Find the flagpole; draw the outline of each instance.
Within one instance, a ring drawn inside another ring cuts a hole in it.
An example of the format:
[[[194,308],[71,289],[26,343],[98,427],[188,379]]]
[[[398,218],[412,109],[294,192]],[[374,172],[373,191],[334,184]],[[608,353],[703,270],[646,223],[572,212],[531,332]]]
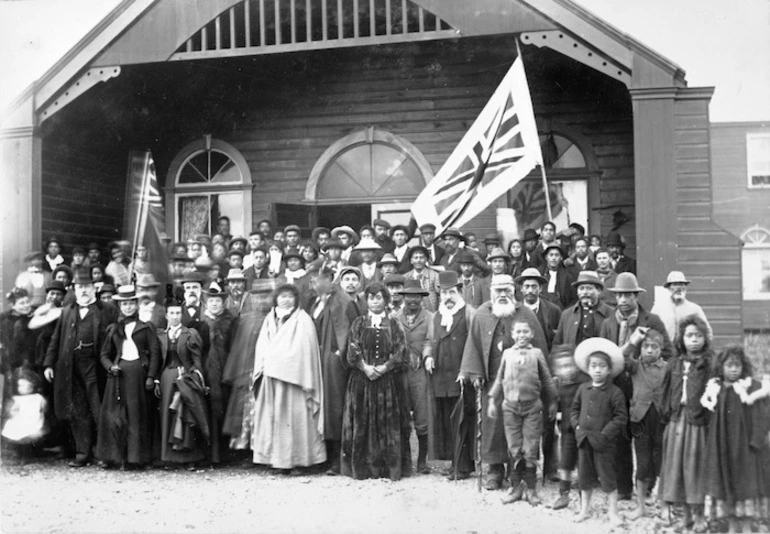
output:
[[[552,212],[548,184],[543,161],[541,156],[540,166],[541,174],[546,202],[546,206],[548,221],[553,221]],[[516,42],[517,57],[522,58],[522,69],[525,70],[524,67],[523,60],[519,44],[519,40],[517,37]]]

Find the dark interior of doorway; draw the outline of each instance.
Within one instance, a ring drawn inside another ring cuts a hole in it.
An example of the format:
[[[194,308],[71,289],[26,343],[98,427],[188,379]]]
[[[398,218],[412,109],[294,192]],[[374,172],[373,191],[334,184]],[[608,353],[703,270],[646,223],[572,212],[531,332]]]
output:
[[[338,205],[322,205],[317,206],[317,212],[318,226],[326,227],[330,229],[347,224],[357,232],[364,225],[371,224],[371,206],[367,204],[340,204]]]

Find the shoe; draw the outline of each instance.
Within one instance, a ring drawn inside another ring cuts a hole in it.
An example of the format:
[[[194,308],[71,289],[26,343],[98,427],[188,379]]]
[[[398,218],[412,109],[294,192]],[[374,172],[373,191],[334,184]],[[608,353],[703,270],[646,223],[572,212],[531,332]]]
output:
[[[522,499],[526,490],[527,490],[527,486],[525,482],[521,481],[517,486],[510,488],[507,494],[502,500],[502,504],[508,504],[516,502]]]
[[[453,471],[450,474],[446,475],[446,479],[453,481],[457,481],[469,479],[471,475],[469,472],[459,472],[455,475]]]
[[[340,471],[339,467],[332,466],[328,470],[324,471],[327,476],[338,476],[340,475]]]
[[[426,462],[422,463],[418,462],[417,467],[416,469],[417,473],[426,475],[431,473],[431,469],[430,468],[427,464]]]
[[[485,489],[492,491],[501,489],[502,485],[502,481],[500,478],[492,477],[488,477],[485,483]]]
[[[89,462],[85,459],[76,459],[69,462],[68,466],[72,468],[81,468],[87,466]]]
[[[528,501],[532,506],[539,506],[542,502],[535,489],[531,490],[527,489],[524,494],[524,499]]]
[[[618,495],[618,501],[623,501],[632,500],[633,495],[631,494],[633,493],[623,493]]]
[[[562,493],[554,503],[551,507],[554,510],[558,510],[566,508],[569,506],[570,502],[569,493]]]

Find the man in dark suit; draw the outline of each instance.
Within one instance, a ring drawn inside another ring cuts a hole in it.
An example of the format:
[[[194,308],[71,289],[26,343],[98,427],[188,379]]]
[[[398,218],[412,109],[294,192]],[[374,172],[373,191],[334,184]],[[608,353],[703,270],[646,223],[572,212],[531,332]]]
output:
[[[446,229],[442,235],[444,243],[445,253],[438,264],[446,270],[454,270],[460,275],[461,271],[458,259],[460,250],[460,243],[464,241],[463,236],[457,228],[450,227]],[[470,249],[462,249],[474,257],[474,263],[476,272],[485,276],[490,273],[490,269],[486,262],[479,256],[477,252]]]
[[[58,419],[68,421],[75,441],[76,457],[69,463],[70,467],[85,467],[91,458],[93,446],[93,438],[101,407],[101,403],[98,372],[103,369],[99,362],[100,349],[106,337],[107,327],[116,321],[118,316],[117,306],[97,300],[93,281],[87,269],[80,269],[75,273],[74,282],[76,302],[64,308],[50,340],[44,362],[44,377],[54,384],[54,405]]]
[[[183,295],[182,316],[182,325],[188,328],[196,330],[200,336],[202,341],[203,355],[208,354],[210,342],[208,325],[204,317],[205,310],[202,305],[203,277],[198,272],[190,272],[185,274],[182,280]]]
[[[466,303],[474,308],[476,308],[484,302],[484,296],[483,288],[486,279],[482,278],[475,274],[475,259],[471,252],[463,249],[458,256],[458,261],[461,271],[461,276],[459,280],[461,287],[460,291],[463,298]]]
[[[522,241],[524,245],[524,261],[523,268],[531,267],[540,268],[544,262],[540,255],[536,252],[539,242],[539,236],[534,229],[528,228],[525,231]]]
[[[436,226],[430,223],[426,223],[419,227],[420,233],[420,241],[427,251],[428,255],[428,263],[431,265],[438,265],[445,253],[444,249],[435,243],[435,234]]]
[[[254,280],[261,279],[265,279],[269,278],[269,270],[268,263],[269,253],[266,247],[260,246],[251,252],[252,261],[250,266],[242,272],[246,279],[246,287],[251,287]]]
[[[466,480],[474,469],[472,446],[473,440],[456,435],[452,430],[451,413],[462,395],[464,411],[469,421],[473,421],[475,413],[473,390],[470,386],[464,387],[457,381],[473,308],[462,298],[462,284],[455,271],[447,271],[439,274],[440,302],[438,312],[434,314],[431,320],[431,343],[429,355],[425,357],[425,368],[429,374],[435,407],[434,438],[436,458],[440,460],[452,460],[452,466],[444,473],[452,480]],[[456,465],[454,452],[457,440],[461,443],[461,449]]]
[[[629,272],[636,275],[636,263],[635,259],[624,254],[626,246],[625,240],[622,235],[617,232],[610,232],[607,237],[605,244],[606,249],[610,252],[613,270],[617,273]]]
[[[546,262],[544,266],[540,268],[540,272],[546,280],[541,297],[559,306],[560,310],[566,309],[573,304],[578,299],[572,284],[575,280],[575,276],[572,271],[566,268],[562,264],[564,254],[560,246],[556,244],[548,246],[545,250],[545,258]]]

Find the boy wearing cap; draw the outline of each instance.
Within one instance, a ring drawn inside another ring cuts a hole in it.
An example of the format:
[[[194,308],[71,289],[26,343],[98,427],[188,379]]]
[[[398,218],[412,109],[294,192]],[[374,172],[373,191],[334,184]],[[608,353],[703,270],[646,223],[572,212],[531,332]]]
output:
[[[515,346],[505,349],[493,386],[489,392],[488,417],[493,419],[499,416],[496,405],[499,397],[503,397],[502,407],[506,439],[511,460],[510,478],[511,488],[502,503],[512,503],[524,498],[533,506],[539,505],[541,501],[536,492],[536,473],[539,455],[540,439],[543,429],[543,399],[548,407],[548,416],[550,420],[554,419],[558,408],[556,390],[543,352],[532,346],[533,333],[528,321],[513,321],[511,335]]]
[[[598,484],[608,495],[608,514],[611,522],[615,527],[623,523],[617,509],[618,494],[615,470],[616,439],[623,431],[629,418],[623,393],[611,380],[623,370],[624,360],[620,348],[608,339],[592,338],[582,342],[575,350],[575,362],[579,368],[590,376],[591,380],[582,384],[575,395],[570,414],[570,420],[575,432],[578,448],[578,466],[581,495],[581,510],[575,522],[581,522],[588,518],[593,490]]]

